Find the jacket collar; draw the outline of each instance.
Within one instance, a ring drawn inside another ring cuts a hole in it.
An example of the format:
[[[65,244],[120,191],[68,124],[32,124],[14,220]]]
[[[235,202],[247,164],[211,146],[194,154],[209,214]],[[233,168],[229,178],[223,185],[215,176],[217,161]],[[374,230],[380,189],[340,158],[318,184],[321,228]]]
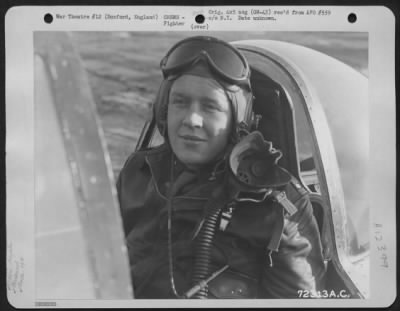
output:
[[[222,176],[226,169],[226,160],[224,158],[211,165],[207,165],[196,171],[188,169],[187,167],[176,158],[168,144],[164,144],[159,147],[148,151],[145,157],[148,165],[149,165],[151,174],[158,188],[162,195],[166,196],[166,188],[170,184],[172,171],[171,166],[173,166],[174,181],[185,171],[196,176],[195,179],[199,182],[213,181]]]

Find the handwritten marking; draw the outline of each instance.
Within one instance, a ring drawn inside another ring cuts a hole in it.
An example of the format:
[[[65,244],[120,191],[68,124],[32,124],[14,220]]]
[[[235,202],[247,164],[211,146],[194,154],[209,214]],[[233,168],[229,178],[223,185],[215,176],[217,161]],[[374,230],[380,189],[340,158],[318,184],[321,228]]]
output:
[[[374,236],[376,243],[376,248],[377,248],[380,260],[380,267],[387,268],[389,268],[388,259],[388,257],[386,253],[387,249],[387,247],[385,243],[384,242],[384,237],[382,232],[383,226],[382,224],[378,223],[374,223]]]
[[[12,243],[9,243],[7,247],[7,290],[15,294],[19,293],[23,293],[24,278],[25,268],[25,259],[21,256],[17,257],[15,255]]]

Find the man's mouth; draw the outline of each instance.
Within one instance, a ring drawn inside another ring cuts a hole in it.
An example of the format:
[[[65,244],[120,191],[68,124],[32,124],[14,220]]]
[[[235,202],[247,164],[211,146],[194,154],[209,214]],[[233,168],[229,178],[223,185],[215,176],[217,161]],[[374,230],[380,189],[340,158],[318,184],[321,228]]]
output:
[[[204,141],[206,140],[202,138],[197,136],[191,135],[180,135],[179,137],[185,140],[190,141],[199,142]]]

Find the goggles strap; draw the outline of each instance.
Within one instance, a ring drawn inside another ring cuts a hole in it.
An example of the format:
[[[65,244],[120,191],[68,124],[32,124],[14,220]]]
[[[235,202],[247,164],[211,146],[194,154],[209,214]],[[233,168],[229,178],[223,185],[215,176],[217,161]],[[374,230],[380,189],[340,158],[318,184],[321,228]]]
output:
[[[177,74],[177,71],[181,73],[194,66],[200,61],[206,62],[212,72],[220,76],[224,80],[231,84],[241,85],[244,84],[248,86],[251,91],[251,87],[248,81],[250,74],[249,68],[247,63],[238,55],[236,55],[238,59],[243,65],[243,69],[240,77],[235,77],[225,72],[211,56],[205,50],[201,50],[197,55],[191,58],[187,61],[179,64],[170,68],[166,68],[168,63],[168,58],[171,54],[167,54],[161,62],[160,65],[165,79],[172,74]]]

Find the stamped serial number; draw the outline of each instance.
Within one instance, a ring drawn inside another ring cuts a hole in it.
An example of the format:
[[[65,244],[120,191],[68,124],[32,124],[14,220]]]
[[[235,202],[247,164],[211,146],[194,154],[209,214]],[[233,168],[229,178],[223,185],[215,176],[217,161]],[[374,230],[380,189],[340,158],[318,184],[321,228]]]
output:
[[[346,298],[350,298],[350,294],[348,294],[346,290],[342,290],[338,292],[331,290],[314,291],[312,290],[298,290],[298,297],[301,298]]]

